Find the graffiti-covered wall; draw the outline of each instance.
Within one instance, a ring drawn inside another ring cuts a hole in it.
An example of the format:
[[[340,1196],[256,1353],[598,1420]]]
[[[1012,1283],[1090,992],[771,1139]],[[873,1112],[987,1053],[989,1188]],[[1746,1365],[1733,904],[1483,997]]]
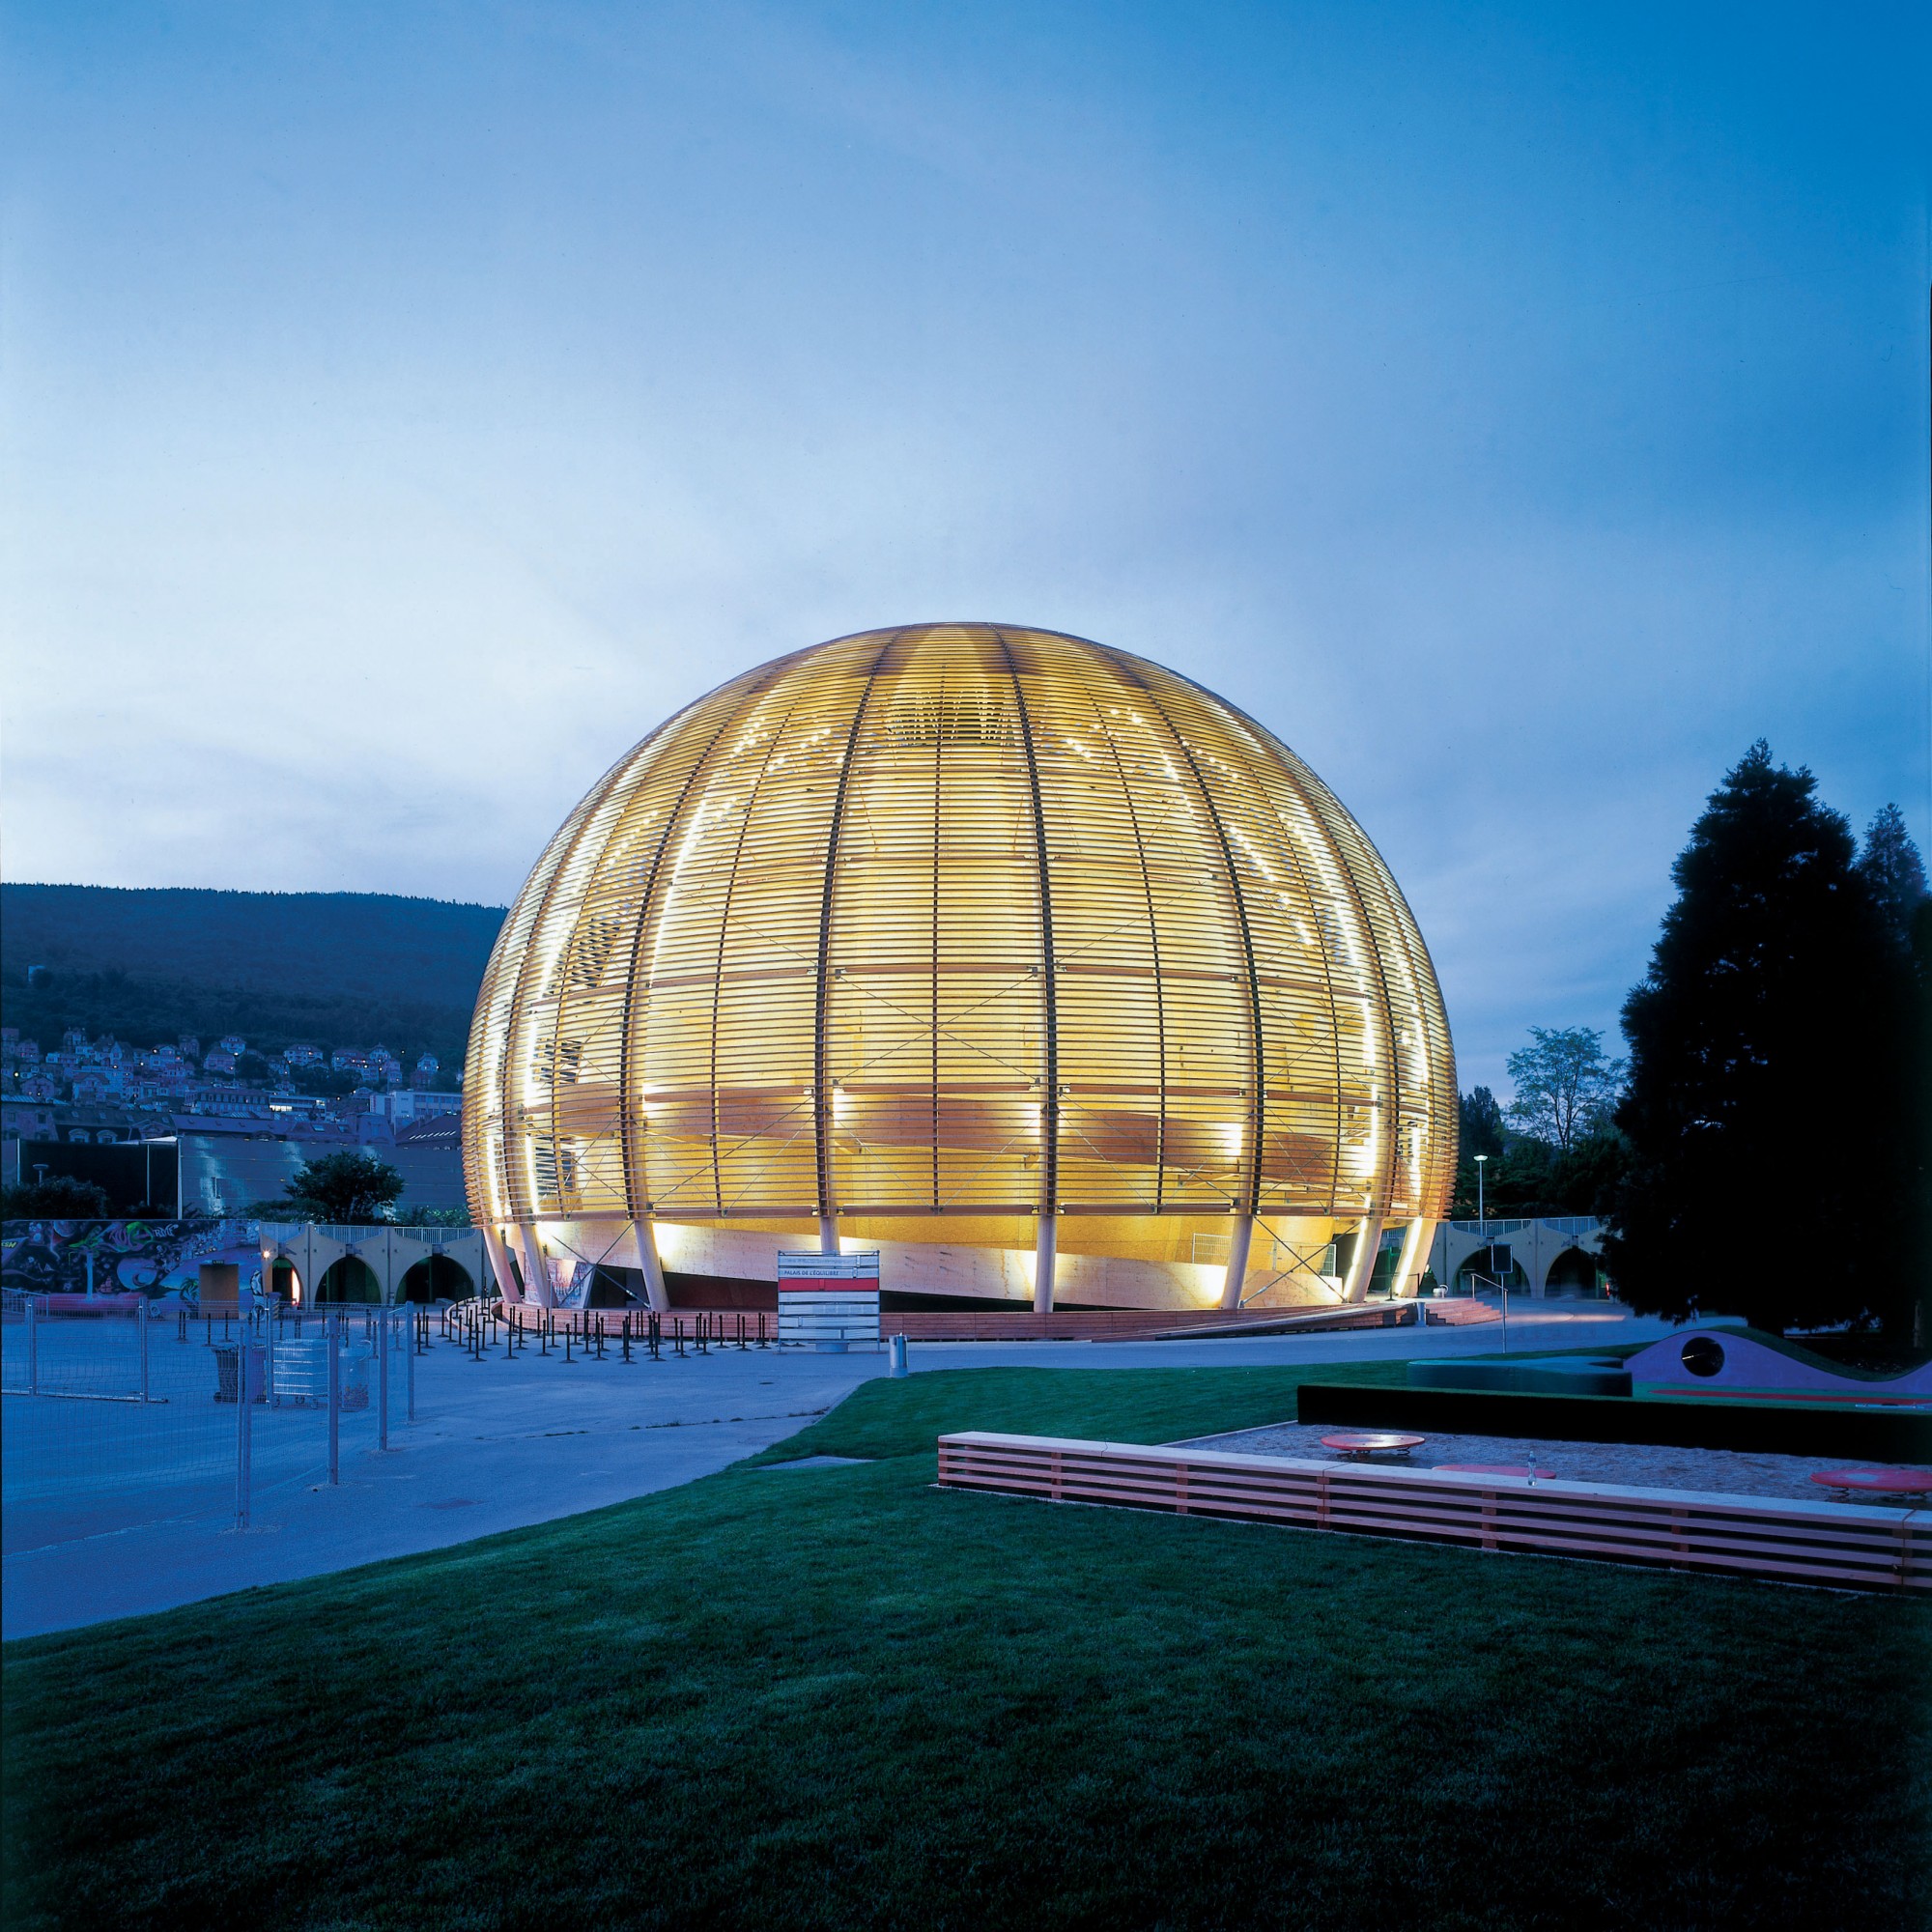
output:
[[[24,1219],[0,1223],[0,1286],[12,1291],[37,1293],[99,1293],[137,1292],[153,1296],[198,1289],[200,1264],[211,1262],[237,1264],[242,1286],[259,1285],[261,1268],[260,1223],[243,1219],[155,1220],[88,1220]]]

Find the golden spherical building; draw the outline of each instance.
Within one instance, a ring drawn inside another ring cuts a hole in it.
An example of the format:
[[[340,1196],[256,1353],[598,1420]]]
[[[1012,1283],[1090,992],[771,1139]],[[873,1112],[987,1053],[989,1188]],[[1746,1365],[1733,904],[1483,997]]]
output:
[[[663,1306],[663,1275],[769,1282],[781,1248],[878,1246],[888,1292],[914,1297],[1173,1308],[1358,1297],[1401,1229],[1393,1284],[1411,1293],[1455,1167],[1457,1095],[1450,1037],[1430,956],[1392,875],[1349,812],[1296,755],[1231,704],[1159,666],[1067,635],[986,624],[944,623],[861,633],[790,654],[732,679],[663,724],[594,786],[541,855],[502,928],[479,998],[466,1071],[464,1140],[470,1206],[512,1290],[547,1301],[591,1265],[631,1270]]]

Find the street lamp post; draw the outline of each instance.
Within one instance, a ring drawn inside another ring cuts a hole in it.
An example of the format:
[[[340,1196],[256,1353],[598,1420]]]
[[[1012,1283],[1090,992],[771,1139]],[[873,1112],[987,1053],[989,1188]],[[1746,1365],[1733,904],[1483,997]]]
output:
[[[1485,1164],[1489,1157],[1486,1153],[1472,1156],[1477,1169],[1478,1190],[1478,1215],[1479,1233],[1485,1243],[1486,1262],[1492,1259],[1485,1212],[1484,1179]]]

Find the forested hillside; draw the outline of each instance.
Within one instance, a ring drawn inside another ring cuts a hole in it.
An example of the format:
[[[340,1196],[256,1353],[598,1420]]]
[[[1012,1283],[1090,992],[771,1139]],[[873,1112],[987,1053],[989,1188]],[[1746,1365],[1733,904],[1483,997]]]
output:
[[[191,1031],[206,1038],[236,1031],[267,1053],[299,1040],[328,1045],[384,1043],[407,1058],[430,1050],[449,1067],[460,1064],[477,988],[504,909],[380,895],[240,893],[180,889],[139,890],[9,884],[0,887],[0,1002],[5,1021],[50,1048],[69,1026],[144,1045]]]

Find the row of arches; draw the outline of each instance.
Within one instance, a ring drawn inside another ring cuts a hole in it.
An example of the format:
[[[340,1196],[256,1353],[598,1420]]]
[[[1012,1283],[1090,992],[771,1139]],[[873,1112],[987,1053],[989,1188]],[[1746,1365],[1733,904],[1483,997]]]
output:
[[[478,1292],[472,1276],[462,1264],[446,1254],[432,1254],[407,1269],[398,1284],[397,1300],[421,1304],[464,1298]],[[342,1256],[324,1269],[313,1293],[313,1304],[380,1304],[383,1299],[381,1282],[374,1269],[356,1256]],[[297,1299],[301,1283],[293,1263],[278,1259],[273,1264],[273,1290],[285,1300]]]
[[[1600,1255],[1574,1244],[1560,1252],[1550,1264],[1546,1276],[1546,1293],[1600,1293],[1604,1281]],[[1527,1290],[1532,1284],[1513,1250],[1508,1270],[1500,1269],[1496,1246],[1474,1249],[1458,1267],[1455,1286],[1458,1292],[1467,1292],[1475,1276],[1490,1281],[1504,1279],[1512,1292]]]

